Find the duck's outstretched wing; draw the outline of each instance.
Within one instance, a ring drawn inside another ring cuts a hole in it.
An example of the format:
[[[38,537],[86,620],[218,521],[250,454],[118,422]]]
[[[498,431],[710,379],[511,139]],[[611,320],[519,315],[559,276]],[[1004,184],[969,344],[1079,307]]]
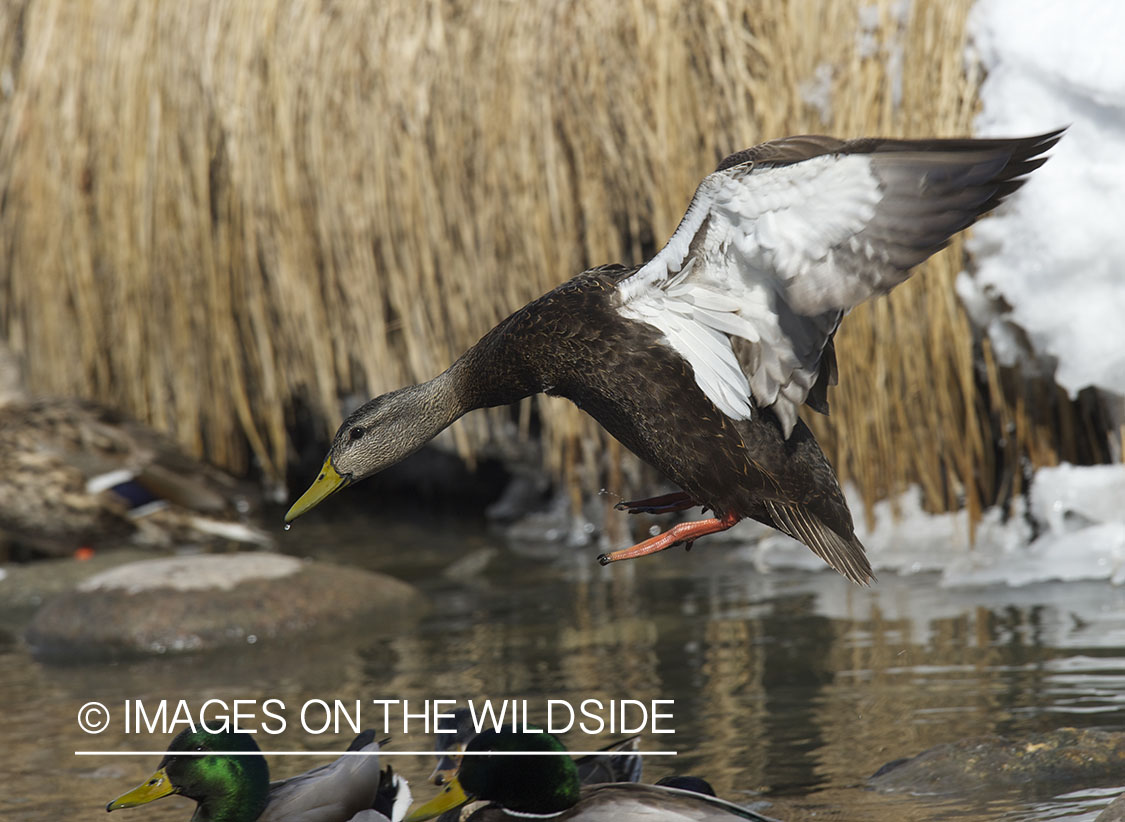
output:
[[[669,344],[693,365],[696,382],[721,411],[735,419],[750,418],[754,407],[772,407],[789,436],[800,408],[820,376],[823,354],[845,312],[873,295],[883,294],[907,278],[911,268],[948,244],[950,238],[1015,191],[1061,136],[1062,130],[1028,138],[935,140],[860,139],[847,142],[824,136],[798,136],[766,143],[727,157],[699,186],[685,216],[665,248],[617,287],[622,315],[651,324],[663,332]],[[732,347],[732,338],[745,340],[738,357]]]

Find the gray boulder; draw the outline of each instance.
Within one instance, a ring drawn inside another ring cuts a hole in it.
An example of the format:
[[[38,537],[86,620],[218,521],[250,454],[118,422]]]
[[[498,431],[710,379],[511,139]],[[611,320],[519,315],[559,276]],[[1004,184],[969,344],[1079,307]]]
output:
[[[869,780],[872,787],[882,791],[927,794],[949,794],[976,791],[1018,790],[1032,794],[1050,794],[1065,786],[1081,787],[1118,784],[1125,771],[1125,733],[1088,729],[1064,728],[1019,739],[994,736],[973,737],[935,747],[913,757],[888,763]]]
[[[92,658],[98,659],[196,651],[250,644],[300,635],[333,633],[368,619],[394,620],[409,619],[425,607],[425,598],[408,584],[382,574],[266,552],[251,552],[219,555],[203,554],[132,562],[88,577],[72,590],[53,597],[34,616],[25,637],[37,657],[59,659]]]
[[[1095,822],[1125,822],[1125,795],[1119,796],[1096,817]]]

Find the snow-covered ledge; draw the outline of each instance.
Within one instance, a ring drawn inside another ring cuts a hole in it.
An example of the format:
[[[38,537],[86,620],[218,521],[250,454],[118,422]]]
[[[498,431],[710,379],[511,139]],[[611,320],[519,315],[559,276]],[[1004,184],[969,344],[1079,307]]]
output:
[[[1125,465],[1077,467],[1065,464],[1036,471],[1028,499],[1015,499],[1009,517],[996,507],[985,512],[971,537],[967,510],[936,514],[923,510],[921,489],[915,486],[895,499],[880,501],[873,508],[874,527],[868,528],[862,515],[857,517],[856,532],[866,547],[876,574],[888,571],[900,574],[940,572],[942,587],[1007,585],[1018,586],[1053,580],[1109,580],[1116,584],[1125,584]],[[763,569],[778,567],[826,568],[821,561],[795,540],[753,523],[736,535],[743,543],[738,555]],[[863,502],[854,486],[845,490],[853,511],[863,511]]]

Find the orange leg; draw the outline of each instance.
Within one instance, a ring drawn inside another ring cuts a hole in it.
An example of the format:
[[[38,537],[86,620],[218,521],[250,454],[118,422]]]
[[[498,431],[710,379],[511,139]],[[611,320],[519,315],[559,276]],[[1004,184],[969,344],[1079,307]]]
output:
[[[684,492],[677,492],[643,499],[619,502],[613,507],[619,511],[626,511],[631,514],[645,513],[650,514],[669,513],[688,509],[699,504]]]
[[[734,513],[727,513],[720,518],[716,518],[679,524],[665,532],[642,542],[630,548],[618,550],[598,557],[598,562],[604,566],[612,562],[635,558],[662,551],[681,543],[686,543],[688,550],[696,539],[702,536],[727,530],[737,523],[743,517]]]

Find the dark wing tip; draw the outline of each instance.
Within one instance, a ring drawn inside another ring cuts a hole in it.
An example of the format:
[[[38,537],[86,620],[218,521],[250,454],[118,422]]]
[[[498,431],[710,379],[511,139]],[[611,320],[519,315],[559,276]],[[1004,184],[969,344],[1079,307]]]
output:
[[[1060,140],[1066,129],[1058,129],[1044,134],[1012,138],[857,141],[848,144],[846,151],[867,153],[885,191],[875,217],[862,232],[865,237],[881,245],[888,262],[898,270],[905,272],[945,246],[955,234],[971,225],[1024,185],[1030,175],[1049,159],[1045,153]],[[902,279],[890,279],[889,285],[894,285]]]
[[[1023,138],[1002,139],[995,141],[999,146],[1011,146],[1011,154],[1007,163],[1001,171],[992,178],[994,183],[1015,182],[1017,187],[1024,182],[1023,178],[1043,165],[1050,158],[1043,155],[1057,144],[1068,128],[1067,127],[1039,135]]]

